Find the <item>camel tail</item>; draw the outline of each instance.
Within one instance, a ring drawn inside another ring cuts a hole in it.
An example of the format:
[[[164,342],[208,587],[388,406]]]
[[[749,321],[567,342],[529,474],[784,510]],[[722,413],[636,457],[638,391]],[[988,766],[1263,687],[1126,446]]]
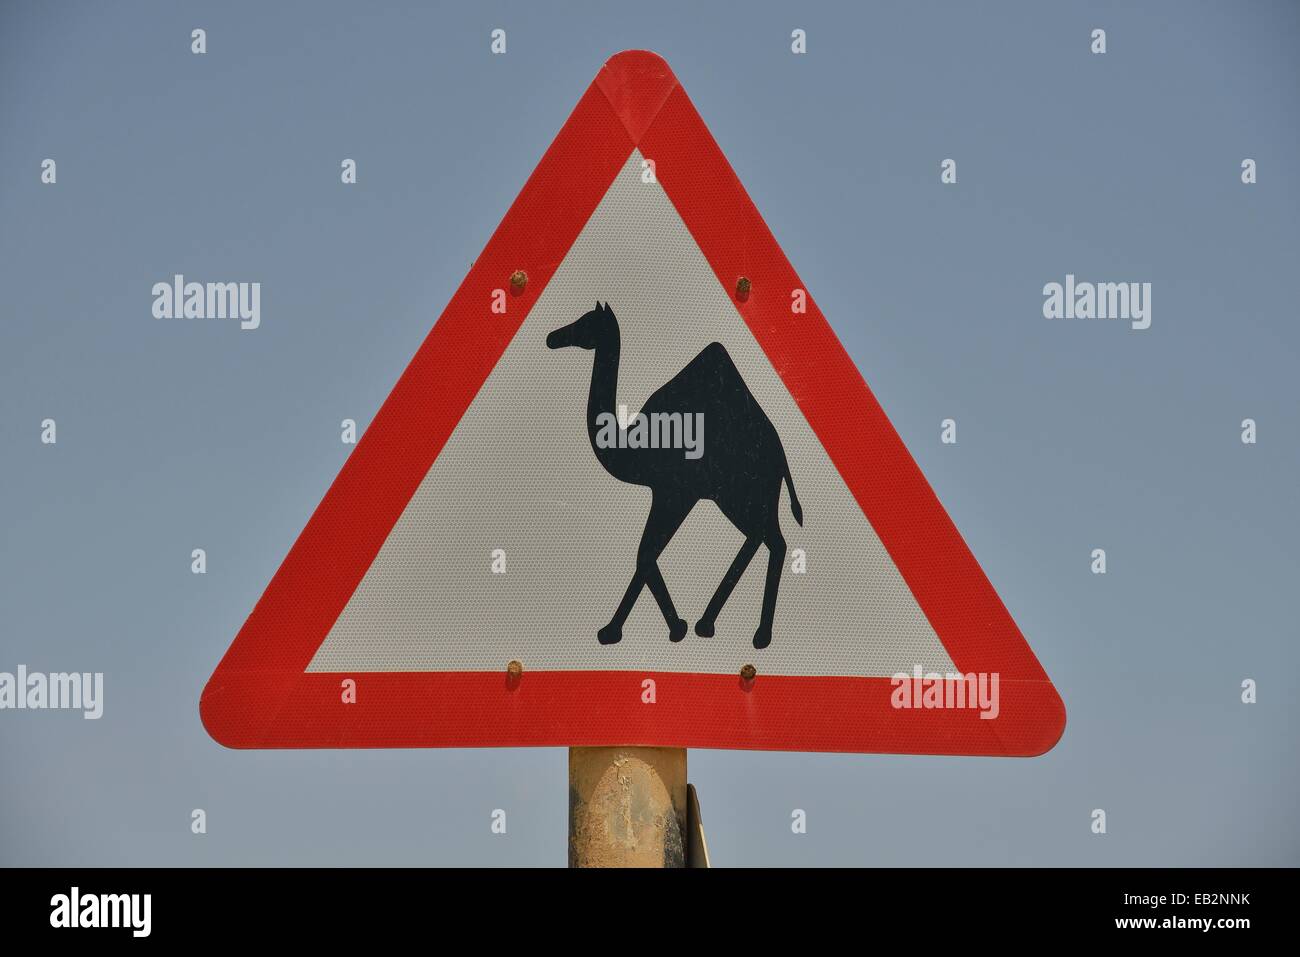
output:
[[[784,464],[784,480],[789,492],[792,513],[798,524],[802,527],[803,523],[803,515],[801,506],[797,497],[787,461]]]

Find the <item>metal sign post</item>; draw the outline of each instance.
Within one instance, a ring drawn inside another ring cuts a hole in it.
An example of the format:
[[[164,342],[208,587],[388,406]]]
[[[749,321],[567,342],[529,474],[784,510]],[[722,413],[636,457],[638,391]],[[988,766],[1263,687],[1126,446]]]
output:
[[[622,867],[677,868],[687,867],[690,841],[686,749],[637,747],[569,748],[569,831],[568,854],[570,867]]]

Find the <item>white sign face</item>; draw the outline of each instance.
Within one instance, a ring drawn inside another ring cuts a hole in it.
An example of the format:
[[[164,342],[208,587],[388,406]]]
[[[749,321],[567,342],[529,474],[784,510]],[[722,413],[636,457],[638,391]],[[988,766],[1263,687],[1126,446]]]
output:
[[[901,671],[952,672],[955,665],[838,471],[658,182],[644,182],[641,153],[634,150],[442,450],[309,665],[308,672],[500,672],[508,660],[524,661],[530,671],[613,670],[733,674],[750,661],[764,674],[886,677]],[[678,642],[650,586],[639,588],[616,643],[599,642],[637,573],[637,552],[655,495],[701,464],[730,472],[728,488],[778,524],[787,548],[779,566],[769,644],[756,651],[754,640],[762,622],[770,551],[765,538],[755,549],[706,638],[695,629],[748,537],[708,498],[694,502],[656,560],[676,617],[691,626]],[[703,390],[699,408],[681,407],[682,424],[659,432],[674,449],[624,449],[650,396],[680,373]],[[665,472],[652,484],[633,484],[612,475],[597,457],[601,437],[588,429],[588,404],[593,395],[616,452],[655,456]],[[746,389],[775,429],[791,481],[773,480],[746,430]],[[583,329],[601,340],[548,349],[548,337],[596,311],[597,302],[608,305],[609,319],[589,319]],[[721,344],[745,388],[736,387],[716,349],[700,357],[712,343]],[[801,504],[802,526],[795,520],[789,485]],[[617,347],[609,348],[610,323],[617,329]],[[502,321],[485,309],[482,322]]]

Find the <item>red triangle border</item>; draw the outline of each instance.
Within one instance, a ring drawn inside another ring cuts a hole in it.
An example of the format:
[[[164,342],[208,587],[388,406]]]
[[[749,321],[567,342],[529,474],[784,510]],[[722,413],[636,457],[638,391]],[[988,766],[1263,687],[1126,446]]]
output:
[[[670,68],[654,53],[629,50],[610,59],[587,90],[343,467],[210,679],[199,701],[202,721],[214,740],[233,748],[348,747],[641,746],[1026,756],[1047,752],[1064,732],[1065,706],[1005,607],[810,295],[806,315],[790,316],[790,291],[803,286]],[[987,721],[974,709],[894,709],[889,678],[762,675],[747,688],[737,676],[654,672],[530,671],[514,683],[502,672],[307,674],[306,668],[443,446],[634,147],[655,161],[657,178],[726,290],[743,274],[754,282],[748,301],[735,304],[841,473],[960,671],[999,673],[1000,715]],[[504,315],[483,321],[490,292],[520,268],[530,279]],[[357,703],[342,704],[340,682],[348,676],[357,680]],[[656,704],[641,703],[642,680],[656,681]]]

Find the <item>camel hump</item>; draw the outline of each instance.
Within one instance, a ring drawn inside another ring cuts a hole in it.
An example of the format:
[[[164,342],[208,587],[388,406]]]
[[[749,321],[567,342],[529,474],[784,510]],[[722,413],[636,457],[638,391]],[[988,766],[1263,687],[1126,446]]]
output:
[[[725,347],[717,341],[711,343],[702,350],[698,358],[704,361],[724,367],[739,375],[735,365]]]
[[[748,388],[722,343],[713,342],[707,346],[649,398],[643,407],[643,412],[660,411],[702,410],[712,407],[720,396],[742,391],[748,396]]]
[[[726,349],[721,343],[715,341],[706,346],[682,371],[693,370],[692,375],[721,384],[733,379],[743,382],[743,378]]]
[[[706,346],[684,370],[695,368],[694,376],[697,380],[709,383],[712,398],[723,400],[727,396],[744,397],[743,405],[757,407],[757,403],[744,379],[727,350],[721,343],[714,342]],[[735,412],[741,408],[733,402],[724,403]]]

